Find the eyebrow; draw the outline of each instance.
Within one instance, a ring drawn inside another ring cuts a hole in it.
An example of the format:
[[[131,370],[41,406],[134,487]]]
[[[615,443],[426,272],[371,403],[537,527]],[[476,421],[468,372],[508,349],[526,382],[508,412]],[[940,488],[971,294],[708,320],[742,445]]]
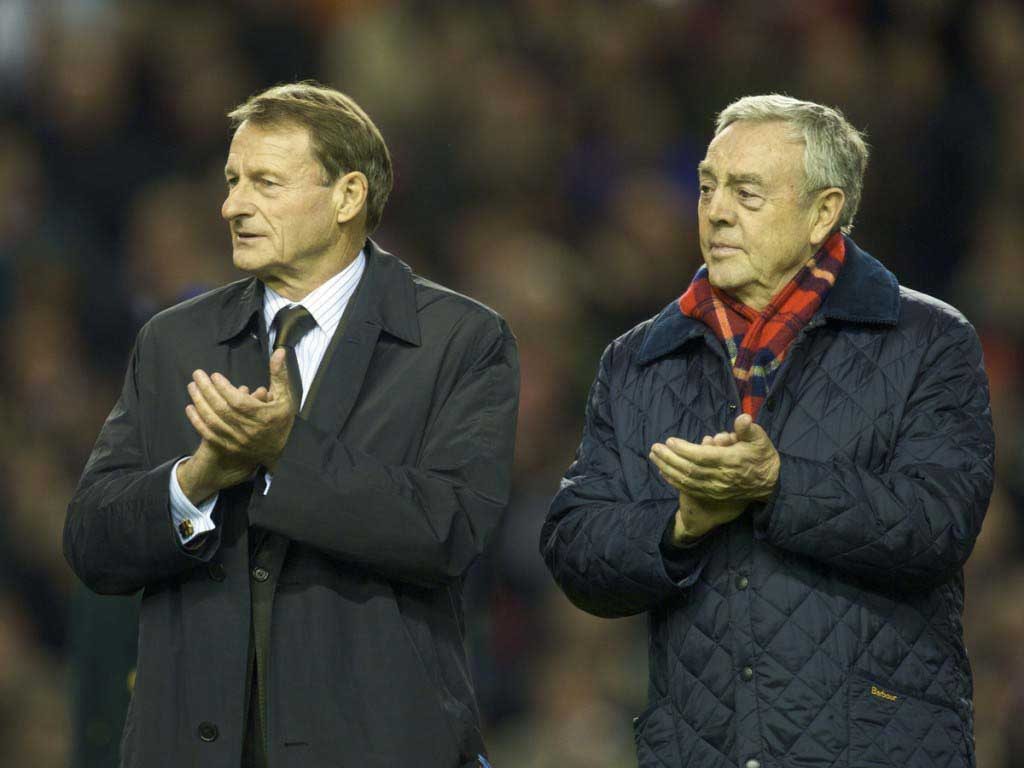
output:
[[[250,168],[247,174],[251,177],[258,177],[273,176],[280,177],[284,176],[284,172],[263,166],[265,167],[258,167]],[[239,175],[235,169],[225,165],[224,172],[224,176],[226,177]]]
[[[742,174],[729,174],[726,179],[726,186],[732,186],[742,184],[753,184],[761,186],[765,186],[764,178],[758,174],[752,173],[746,173]],[[699,176],[708,176],[715,179],[718,179],[711,167],[706,161],[702,161],[698,166],[697,170]]]

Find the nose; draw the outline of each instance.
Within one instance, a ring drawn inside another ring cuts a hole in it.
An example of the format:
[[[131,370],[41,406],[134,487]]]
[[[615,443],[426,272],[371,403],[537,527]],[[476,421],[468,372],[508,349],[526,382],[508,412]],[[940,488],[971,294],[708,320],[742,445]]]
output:
[[[245,186],[242,181],[238,181],[234,186],[228,188],[227,194],[222,206],[221,212],[222,216],[225,220],[230,221],[241,216],[252,215],[252,207],[244,190]]]
[[[735,222],[735,211],[732,205],[728,191],[719,185],[710,195],[704,205],[705,214],[710,222],[717,225],[730,225]]]

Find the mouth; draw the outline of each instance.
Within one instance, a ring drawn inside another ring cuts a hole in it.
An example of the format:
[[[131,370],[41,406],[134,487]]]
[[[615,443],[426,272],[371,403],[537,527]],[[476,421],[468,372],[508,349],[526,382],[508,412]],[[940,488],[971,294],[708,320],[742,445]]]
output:
[[[247,242],[251,242],[264,236],[255,233],[234,231],[236,232],[233,233],[236,240],[241,243]]]
[[[714,256],[727,256],[742,252],[740,247],[725,243],[713,242],[709,246],[709,253]]]

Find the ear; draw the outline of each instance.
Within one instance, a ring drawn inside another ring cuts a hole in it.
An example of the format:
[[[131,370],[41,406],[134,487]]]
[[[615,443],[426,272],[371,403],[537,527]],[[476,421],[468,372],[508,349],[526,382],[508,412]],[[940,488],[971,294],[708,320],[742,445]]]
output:
[[[830,187],[819,192],[815,197],[810,209],[811,227],[809,235],[810,242],[816,249],[836,229],[845,201],[845,194],[840,188]]]
[[[334,185],[333,197],[336,210],[336,222],[343,225],[357,218],[365,210],[368,193],[368,182],[366,177],[362,172],[354,171],[345,174],[338,178]]]

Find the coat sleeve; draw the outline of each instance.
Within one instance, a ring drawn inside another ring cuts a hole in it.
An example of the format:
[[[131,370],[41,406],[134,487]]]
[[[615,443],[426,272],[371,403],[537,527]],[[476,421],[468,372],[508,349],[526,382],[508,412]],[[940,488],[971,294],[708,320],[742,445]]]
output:
[[[141,421],[144,408],[156,409],[156,390],[146,385],[147,368],[154,364],[153,333],[148,325],[140,332],[130,358],[121,394],[102,428],[67,511],[63,536],[64,554],[72,569],[89,588],[101,594],[130,594],[149,584],[168,578],[212,557],[219,543],[220,531],[211,532],[201,547],[190,551],[182,546],[171,520],[169,494],[170,471],[179,457],[152,468],[147,460]]]
[[[906,405],[887,472],[875,473],[844,459],[820,462],[783,454],[777,491],[772,500],[754,511],[755,530],[776,546],[826,563],[832,567],[892,590],[925,589],[949,580],[965,563],[980,531],[993,486],[994,436],[980,343],[972,327],[960,316],[929,345]]]
[[[575,461],[564,477],[541,532],[540,551],[557,583],[576,606],[600,617],[622,617],[646,611],[667,598],[680,595],[697,580],[708,554],[710,544],[705,540],[691,548],[669,552],[664,537],[678,507],[677,497],[633,499],[625,481],[613,415],[614,389],[611,382],[611,359],[615,353],[614,345],[606,350],[588,399],[583,436]]]
[[[342,439],[298,418],[275,468],[272,489],[265,495],[255,494],[249,508],[250,523],[318,549],[345,562],[365,567],[393,580],[428,586],[442,585],[460,578],[488,541],[508,503],[518,402],[519,370],[515,339],[503,321],[494,321],[475,335],[463,368],[425,432],[417,464],[404,466],[385,463],[371,454],[349,447]]]

